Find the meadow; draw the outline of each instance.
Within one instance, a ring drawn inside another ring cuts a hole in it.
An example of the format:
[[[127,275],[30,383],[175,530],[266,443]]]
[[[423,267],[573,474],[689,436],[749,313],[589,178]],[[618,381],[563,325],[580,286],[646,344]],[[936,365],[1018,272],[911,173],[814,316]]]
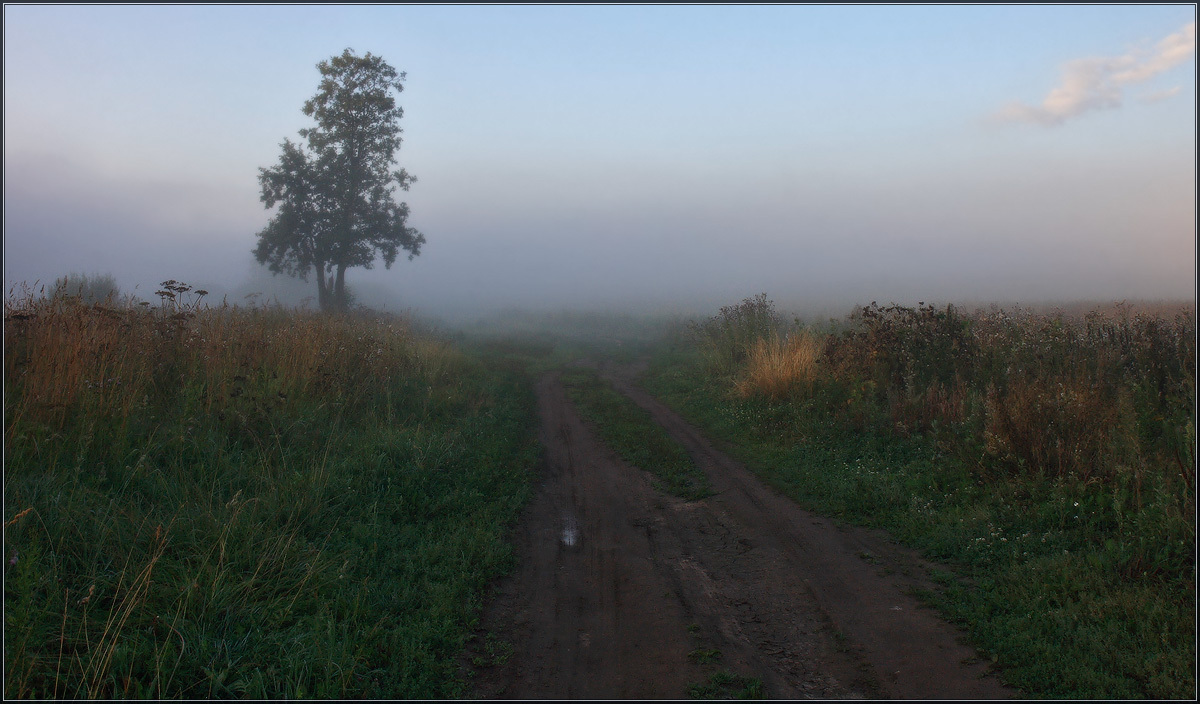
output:
[[[153,305],[10,292],[5,304],[5,696],[12,698],[452,698],[470,695],[470,672],[460,664],[490,582],[514,566],[509,530],[531,495],[539,466],[533,377],[557,370],[576,408],[627,461],[652,472],[660,490],[699,500],[711,491],[682,448],[579,358],[652,362],[639,383],[680,412],[758,475],[811,511],[886,530],[937,563],[925,601],[965,629],[973,643],[1024,696],[1071,698],[1189,698],[1195,693],[1195,307],[1046,311],[871,304],[840,320],[810,323],[781,315],[764,295],[745,300],[699,322],[582,314],[508,315],[456,335],[429,330],[408,317],[360,312],[339,317],[273,307],[205,306],[202,294],[171,280]],[[715,684],[694,697],[726,692]]]
[[[476,621],[487,582],[513,565],[506,533],[528,497],[538,461],[531,386],[518,369],[493,366],[444,342],[404,317],[365,314],[337,317],[266,307],[205,306],[200,292],[166,281],[157,306],[86,302],[77,296],[10,294],[5,304],[5,698],[322,698],[457,697],[469,690],[456,661]]]
[[[954,307],[865,306],[846,319],[817,324],[785,319],[763,295],[729,306],[693,327],[657,356],[644,384],[746,463],[754,472],[807,508],[854,523],[881,528],[943,565],[933,575],[939,587],[921,596],[967,630],[974,644],[1027,696],[1073,698],[1191,698],[1195,693],[1195,313],[1192,305],[1144,312],[1121,306],[1087,312],[987,309],[966,313]]]

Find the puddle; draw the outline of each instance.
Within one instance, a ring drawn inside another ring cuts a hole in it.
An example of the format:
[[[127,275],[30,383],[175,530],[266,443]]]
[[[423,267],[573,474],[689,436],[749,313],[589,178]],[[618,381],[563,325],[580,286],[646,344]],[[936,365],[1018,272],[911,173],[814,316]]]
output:
[[[574,516],[570,514],[566,514],[563,518],[563,527],[561,533],[561,542],[567,547],[572,548],[577,547],[581,539],[581,535],[578,526],[578,524]]]

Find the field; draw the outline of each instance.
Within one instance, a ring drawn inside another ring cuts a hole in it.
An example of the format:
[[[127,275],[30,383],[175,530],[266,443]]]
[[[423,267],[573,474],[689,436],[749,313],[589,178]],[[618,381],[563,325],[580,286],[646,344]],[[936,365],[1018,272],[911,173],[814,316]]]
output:
[[[5,695],[9,698],[227,698],[456,697],[465,691],[455,663],[481,606],[482,589],[513,560],[504,533],[527,498],[537,456],[528,382],[510,372],[490,368],[397,317],[330,317],[273,309],[211,308],[195,305],[194,295],[182,290],[170,306],[130,309],[70,299],[9,299],[5,314]]]
[[[170,282],[160,306],[130,306],[10,293],[5,310],[5,696],[12,698],[347,698],[505,696],[915,696],[920,684],[877,677],[892,661],[853,626],[861,620],[878,634],[893,628],[853,599],[831,600],[832,585],[793,544],[850,536],[858,547],[831,560],[879,590],[926,605],[905,628],[935,627],[938,613],[961,629],[975,655],[939,665],[946,684],[978,682],[979,668],[1018,696],[1065,698],[1190,698],[1195,692],[1195,307],[1046,310],[868,306],[846,318],[813,325],[783,316],[761,295],[694,322],[578,314],[509,316],[458,334],[429,330],[407,317],[365,313],[331,316],[273,308],[210,307],[184,285]],[[584,649],[591,641],[609,646],[613,660]],[[555,662],[570,673],[535,669],[532,662]]]

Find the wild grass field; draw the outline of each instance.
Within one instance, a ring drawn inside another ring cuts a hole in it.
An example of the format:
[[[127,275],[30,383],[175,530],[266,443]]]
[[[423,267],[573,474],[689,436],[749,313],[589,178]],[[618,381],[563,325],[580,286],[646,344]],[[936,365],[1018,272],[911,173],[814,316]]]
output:
[[[710,491],[693,465],[642,411],[575,359],[653,360],[641,382],[770,483],[810,510],[885,530],[942,565],[925,600],[965,628],[974,643],[1025,696],[1073,698],[1189,698],[1195,693],[1195,308],[1046,311],[867,305],[848,318],[814,325],[786,319],[761,295],[686,327],[677,320],[564,314],[496,321],[455,337],[432,333],[404,316],[318,314],[263,307],[206,306],[188,286],[166,281],[160,305],[120,305],[66,295],[9,295],[5,305],[5,696],[13,698],[310,698],[462,697],[471,691],[459,662],[490,581],[514,563],[507,532],[530,496],[538,464],[532,375],[558,369],[576,407],[627,461],[659,473],[660,488],[694,500]]]
[[[1195,693],[1195,310],[1189,305],[1170,311],[1134,312],[1125,307],[1074,314],[992,309],[966,314],[953,307],[866,306],[847,319],[814,326],[784,320],[764,295],[722,309],[658,355],[644,384],[729,448],[763,478],[811,510],[883,529],[951,568],[934,575],[942,587],[925,598],[967,629],[976,646],[1000,666],[1003,678],[1029,696],[1072,698],[1191,698]]]
[[[5,302],[5,698],[453,698],[467,691],[456,662],[477,616],[486,582],[512,565],[506,532],[528,497],[537,462],[532,392],[518,369],[490,366],[396,316],[329,316],[272,308],[206,307],[188,286],[166,281],[161,305],[128,307],[67,296],[12,295]]]

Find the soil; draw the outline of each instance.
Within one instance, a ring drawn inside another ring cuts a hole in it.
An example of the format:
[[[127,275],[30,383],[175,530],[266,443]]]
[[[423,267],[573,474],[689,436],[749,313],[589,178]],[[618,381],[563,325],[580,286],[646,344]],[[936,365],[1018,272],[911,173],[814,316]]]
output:
[[[518,571],[494,585],[477,633],[462,662],[478,697],[536,699],[682,699],[718,671],[760,680],[767,697],[789,699],[824,698],[985,699],[1020,696],[1000,683],[987,663],[961,641],[961,634],[911,595],[913,588],[930,589],[926,563],[879,532],[841,525],[802,509],[767,486],[704,439],[699,432],[633,382],[639,368],[602,365],[602,376],[653,416],[687,450],[712,483],[713,496],[689,502],[654,490],[648,474],[620,460],[575,411],[555,373],[547,374],[536,384],[545,461],[540,487],[516,531]]]

